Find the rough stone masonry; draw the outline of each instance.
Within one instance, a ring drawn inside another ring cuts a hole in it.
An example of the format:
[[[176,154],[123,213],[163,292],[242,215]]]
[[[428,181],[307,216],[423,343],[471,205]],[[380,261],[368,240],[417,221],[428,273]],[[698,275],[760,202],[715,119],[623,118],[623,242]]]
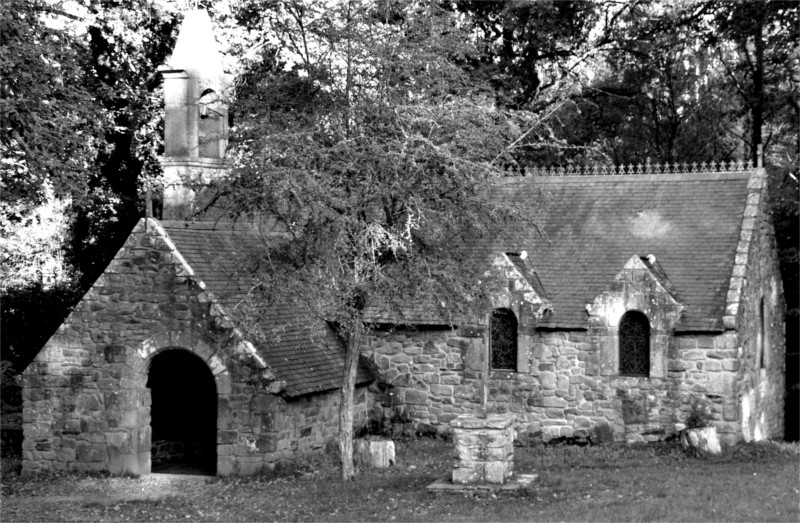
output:
[[[514,474],[514,454],[513,450],[515,435],[514,426],[515,416],[507,414],[493,414],[483,418],[471,415],[461,415],[451,421],[457,457],[452,473],[452,482],[458,484],[470,484],[484,482],[494,484],[505,484]]]

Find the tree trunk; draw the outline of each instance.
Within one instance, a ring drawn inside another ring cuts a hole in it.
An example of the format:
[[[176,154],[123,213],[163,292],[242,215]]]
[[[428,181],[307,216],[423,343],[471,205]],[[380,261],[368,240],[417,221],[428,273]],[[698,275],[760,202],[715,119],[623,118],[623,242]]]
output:
[[[353,455],[353,429],[354,407],[354,391],[359,359],[359,350],[362,333],[361,327],[357,326],[349,335],[346,350],[344,372],[342,383],[339,411],[339,424],[340,452],[342,468],[342,480],[348,480],[353,478],[355,474]]]
[[[757,10],[758,15],[754,31],[755,61],[753,75],[753,82],[751,106],[752,129],[751,130],[751,154],[753,165],[757,166],[760,158],[763,154],[762,145],[762,132],[764,105],[765,101],[764,84],[764,51],[763,22],[764,14],[762,10]]]

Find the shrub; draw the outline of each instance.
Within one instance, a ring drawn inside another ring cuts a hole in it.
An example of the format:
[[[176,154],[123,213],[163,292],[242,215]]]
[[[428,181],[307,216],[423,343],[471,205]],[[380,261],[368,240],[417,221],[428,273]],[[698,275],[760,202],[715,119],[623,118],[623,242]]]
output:
[[[686,425],[687,429],[702,428],[710,425],[712,418],[711,414],[707,406],[699,400],[695,400],[692,404],[689,414],[686,420]]]

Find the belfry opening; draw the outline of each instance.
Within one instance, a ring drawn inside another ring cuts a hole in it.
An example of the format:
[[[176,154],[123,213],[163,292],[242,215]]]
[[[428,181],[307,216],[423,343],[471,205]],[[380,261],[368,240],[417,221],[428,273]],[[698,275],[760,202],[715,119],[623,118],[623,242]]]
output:
[[[152,432],[151,471],[155,473],[174,473],[216,475],[216,457],[217,390],[213,375],[205,362],[193,353],[180,349],[170,349],[157,354],[150,363],[147,385],[151,392],[151,428]]]

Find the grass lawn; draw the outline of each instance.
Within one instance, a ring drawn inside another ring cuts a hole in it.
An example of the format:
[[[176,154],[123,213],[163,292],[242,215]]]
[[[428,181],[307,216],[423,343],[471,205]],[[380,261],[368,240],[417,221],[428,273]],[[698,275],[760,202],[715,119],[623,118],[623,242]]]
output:
[[[674,443],[633,446],[616,445],[591,447],[551,446],[515,448],[516,471],[540,475],[528,488],[512,493],[451,494],[426,492],[426,485],[446,475],[452,465],[452,443],[438,439],[422,439],[397,442],[398,465],[387,470],[362,472],[353,482],[341,483],[335,457],[325,454],[289,470],[252,478],[210,479],[203,481],[178,480],[152,475],[139,478],[63,475],[23,479],[14,475],[14,462],[3,461],[1,521],[750,521],[800,521],[800,445],[771,443],[742,445],[729,449],[722,457],[712,459],[688,457]]]

